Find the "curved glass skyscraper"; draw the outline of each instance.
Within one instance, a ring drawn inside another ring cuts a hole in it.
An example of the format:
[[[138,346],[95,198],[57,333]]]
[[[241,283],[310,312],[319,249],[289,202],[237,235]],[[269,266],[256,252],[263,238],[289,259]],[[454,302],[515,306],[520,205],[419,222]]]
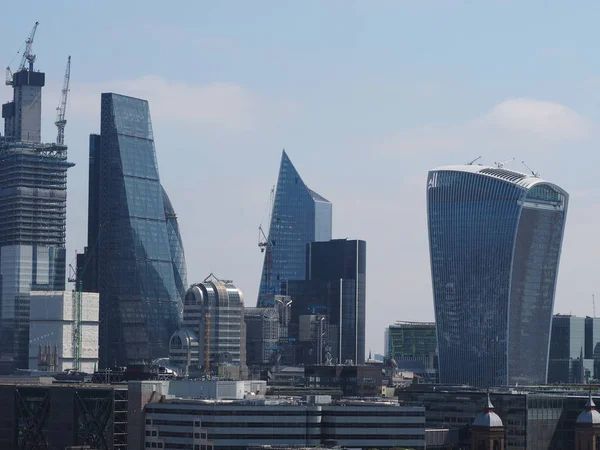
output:
[[[153,137],[148,101],[108,93],[101,96],[101,134],[90,137],[90,165],[88,231],[88,245],[85,256],[78,257],[78,277],[83,278],[84,291],[100,292],[100,366],[105,367],[148,362],[156,358],[168,356],[168,346],[171,335],[179,327],[183,306],[183,298],[187,285],[184,254],[175,212],[160,182]]]
[[[441,167],[429,172],[427,186],[428,222],[432,278],[439,354],[440,382],[445,383],[463,383],[482,387],[512,384],[546,383],[550,332],[556,282],[569,195],[561,188],[539,178],[504,169],[473,165]]]
[[[317,241],[327,241],[331,239],[332,231],[332,204],[320,195],[308,188],[296,170],[285,151],[283,151],[281,161],[268,236],[269,243],[266,248],[259,292],[258,306],[266,306],[268,295],[285,294],[285,282],[289,280],[304,280],[306,276],[306,244]]]

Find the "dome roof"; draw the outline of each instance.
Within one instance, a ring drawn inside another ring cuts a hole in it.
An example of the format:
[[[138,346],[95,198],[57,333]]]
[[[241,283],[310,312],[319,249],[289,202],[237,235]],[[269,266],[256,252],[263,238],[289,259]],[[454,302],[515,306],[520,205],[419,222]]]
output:
[[[585,406],[585,410],[580,413],[577,419],[576,424],[600,424],[600,413],[596,409],[595,402],[594,404],[591,394],[591,390],[589,394],[588,400]]]
[[[482,413],[478,414],[472,426],[479,427],[484,427],[488,428],[503,427],[503,423],[501,419],[494,411],[494,407],[490,400],[489,391],[487,394],[487,404]]]

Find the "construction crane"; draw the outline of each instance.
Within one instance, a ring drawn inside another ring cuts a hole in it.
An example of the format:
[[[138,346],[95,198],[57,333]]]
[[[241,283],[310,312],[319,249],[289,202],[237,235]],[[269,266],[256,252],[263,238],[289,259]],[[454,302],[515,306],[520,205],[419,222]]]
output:
[[[265,260],[264,264],[265,270],[265,284],[267,291],[266,293],[271,293],[271,280],[272,258],[272,247],[276,244],[271,238],[271,228],[265,233],[262,222],[259,226],[258,246],[260,249],[261,253],[265,253]],[[270,225],[272,215],[275,192],[275,187],[273,186],[271,190],[268,205],[267,221]]]
[[[29,34],[29,36],[25,42],[25,50],[21,59],[21,63],[19,66],[19,71],[25,69],[25,64],[29,63],[29,71],[33,73],[33,64],[35,61],[36,57],[32,52],[31,54],[31,49],[37,28],[40,23],[36,22],[33,28]],[[9,64],[6,68],[6,85],[11,86],[13,82],[13,74]]]
[[[56,143],[59,145],[64,145],[64,133],[65,127],[67,122],[65,117],[66,113],[67,102],[69,90],[71,60],[71,56],[68,56],[68,59],[64,78],[63,87],[61,92],[61,96],[57,110],[57,117],[55,123],[58,130]]]

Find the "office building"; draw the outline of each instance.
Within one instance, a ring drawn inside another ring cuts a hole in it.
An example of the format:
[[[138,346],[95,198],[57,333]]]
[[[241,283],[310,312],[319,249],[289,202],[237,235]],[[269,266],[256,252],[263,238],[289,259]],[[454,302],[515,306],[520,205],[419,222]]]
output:
[[[441,383],[457,383],[483,387],[520,384],[537,384],[546,382],[551,321],[561,248],[569,196],[563,189],[534,175],[526,175],[499,167],[466,165],[439,168],[429,172],[427,184],[427,200],[430,254],[439,357],[439,374]]]
[[[366,283],[366,242],[361,240],[336,239],[325,242],[315,242],[307,244],[307,254],[306,281],[287,281],[287,291],[292,300],[291,308],[290,337],[295,338],[301,347],[305,344],[304,354],[315,356],[304,360],[304,364],[343,363],[364,364],[365,360]],[[300,333],[300,326],[317,322],[322,317],[326,318],[323,334],[319,333],[318,338],[305,341],[301,339],[307,333]]]
[[[600,319],[557,314],[552,317],[552,325],[548,372],[548,383],[573,384],[579,384],[600,378],[600,352],[597,348],[600,341],[600,335],[599,331]]]
[[[88,245],[84,254],[79,257],[77,275],[83,282],[83,290],[100,293],[100,367],[150,362],[156,358],[168,356],[169,338],[180,325],[182,306],[182,296],[187,285],[184,255],[176,218],[171,204],[160,182],[148,102],[143,100],[106,92],[101,97],[101,134],[90,136],[89,198],[88,221]]]
[[[75,369],[77,364],[80,371],[91,374],[97,369],[98,363],[99,311],[99,297],[97,293],[82,293],[80,321],[79,320],[77,295],[76,291],[44,292],[32,291],[29,296],[30,312],[28,357],[30,369],[61,372],[67,369]],[[77,351],[75,345],[80,345],[79,360],[76,365]]]
[[[4,120],[4,136],[0,135],[0,271],[2,281],[0,291],[0,360],[7,371],[16,368],[27,368],[27,317],[19,315],[28,308],[19,299],[33,290],[64,290],[66,262],[65,245],[66,223],[67,171],[73,164],[67,161],[67,147],[62,143],[42,143],[41,138],[41,113],[42,89],[45,84],[45,73],[33,70],[35,55],[30,54],[32,45],[28,45],[24,58],[29,55],[29,65],[24,65],[6,81],[13,87],[13,100],[2,105],[2,116]]]
[[[385,330],[385,355],[388,360],[393,360],[395,366],[399,372],[412,372],[423,380],[435,382],[437,377],[437,358],[436,354],[437,344],[435,323],[421,322],[406,322],[398,321]]]
[[[399,448],[424,449],[424,409],[420,407],[402,407],[392,401],[383,402],[371,401],[332,401],[330,396],[309,396],[305,402],[294,398],[269,399],[265,398],[231,401],[202,400],[189,398],[172,398],[156,403],[148,403],[145,408],[145,442],[156,443],[157,448],[181,448],[185,445],[195,446],[212,445],[215,450],[246,450],[249,446],[268,445],[277,448],[281,446],[318,446],[335,444],[342,447],[370,449]]]
[[[272,211],[270,225],[264,245],[265,255],[259,291],[258,306],[268,306],[266,296],[284,294],[285,282],[289,280],[305,280],[306,260],[306,244],[316,241],[327,241],[331,239],[332,229],[332,206],[330,202],[315,192],[308,188],[293,165],[285,151],[283,151]]]
[[[246,362],[248,366],[267,364],[272,362],[273,354],[278,351],[279,347],[280,330],[279,315],[277,309],[273,307],[258,308],[254,307],[246,307],[244,310],[244,320],[246,328]]]
[[[185,364],[190,372],[201,372],[211,375],[234,378],[243,378],[246,372],[246,334],[244,320],[244,304],[242,292],[229,280],[221,280],[211,274],[201,283],[193,284],[186,292],[184,303],[182,329],[174,333],[170,341],[170,363],[181,365],[181,357],[187,358]],[[196,351],[187,351],[196,347]]]

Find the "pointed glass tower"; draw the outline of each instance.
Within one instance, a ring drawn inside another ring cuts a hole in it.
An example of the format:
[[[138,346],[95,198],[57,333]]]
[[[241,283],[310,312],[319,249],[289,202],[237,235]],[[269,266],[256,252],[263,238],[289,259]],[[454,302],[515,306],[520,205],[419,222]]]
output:
[[[268,297],[272,295],[286,294],[282,290],[287,280],[302,280],[306,278],[306,244],[317,241],[327,241],[331,239],[332,231],[332,204],[327,200],[307,187],[296,170],[285,151],[283,151],[280,167],[267,242],[258,299],[258,306],[265,306],[269,304]]]

